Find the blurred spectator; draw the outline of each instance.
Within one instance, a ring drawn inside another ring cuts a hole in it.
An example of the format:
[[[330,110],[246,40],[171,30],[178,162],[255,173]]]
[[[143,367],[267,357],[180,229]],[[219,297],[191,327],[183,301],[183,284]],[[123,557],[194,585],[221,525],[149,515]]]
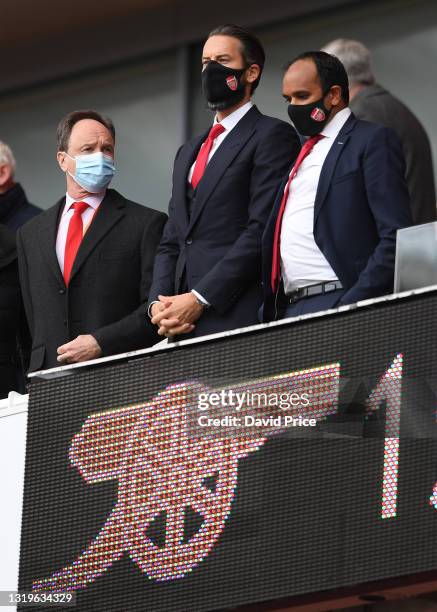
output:
[[[41,212],[41,209],[28,202],[26,195],[21,185],[14,181],[14,177],[16,164],[12,151],[8,145],[0,141],[0,222],[8,227],[12,230],[15,231],[29,220]]]
[[[348,75],[350,88],[350,109],[359,118],[393,128],[401,141],[406,162],[406,175],[414,224],[426,223],[436,220],[436,197],[431,149],[429,139],[422,125],[412,112],[399,100],[377,83],[372,69],[370,52],[361,42],[345,39],[337,39],[324,46],[323,50],[338,57],[343,64]]]
[[[20,360],[17,340],[23,330],[22,326],[24,319],[19,284],[17,255],[15,243],[15,234],[4,225],[0,225],[0,399],[7,397],[9,391],[22,390],[18,383],[17,370],[21,369],[19,365]]]

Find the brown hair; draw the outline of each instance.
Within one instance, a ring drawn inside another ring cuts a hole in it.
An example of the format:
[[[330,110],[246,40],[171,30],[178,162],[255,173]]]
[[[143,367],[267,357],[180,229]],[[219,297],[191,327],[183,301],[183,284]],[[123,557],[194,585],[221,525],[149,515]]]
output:
[[[265,61],[265,53],[261,42],[256,36],[239,26],[232,24],[226,24],[218,27],[210,32],[208,38],[218,35],[229,36],[238,39],[242,46],[242,55],[244,60],[248,67],[253,64],[259,65],[260,70],[260,75],[251,85],[251,91],[253,92],[259,84]]]
[[[93,110],[79,110],[68,113],[59,123],[57,129],[57,151],[67,151],[72,130],[76,123],[84,119],[92,119],[104,125],[110,132],[115,141],[115,129],[111,119]]]

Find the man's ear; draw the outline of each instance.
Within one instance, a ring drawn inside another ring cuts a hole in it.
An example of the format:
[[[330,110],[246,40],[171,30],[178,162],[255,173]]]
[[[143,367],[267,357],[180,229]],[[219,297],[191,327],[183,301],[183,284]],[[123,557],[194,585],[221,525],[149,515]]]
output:
[[[337,85],[335,85],[331,87],[331,88],[328,95],[330,95],[330,99],[332,106],[338,106],[342,101],[342,90],[341,86]]]
[[[0,187],[4,187],[6,185],[11,181],[13,177],[12,170],[11,166],[8,164],[0,164]]]
[[[68,169],[68,167],[67,162],[68,158],[65,152],[61,151],[60,150],[57,154],[57,160],[60,167],[63,172],[66,173]]]
[[[259,77],[261,72],[260,68],[257,64],[253,64],[247,69],[246,74],[246,80],[248,83],[252,83],[256,81]]]

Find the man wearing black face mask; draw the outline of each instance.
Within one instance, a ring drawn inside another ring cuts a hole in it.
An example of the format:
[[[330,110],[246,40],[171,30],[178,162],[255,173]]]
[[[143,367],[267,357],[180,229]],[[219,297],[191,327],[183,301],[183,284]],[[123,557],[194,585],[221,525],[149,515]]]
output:
[[[263,237],[264,321],[310,313],[392,292],[394,269],[396,230],[412,224],[404,169],[405,165],[400,142],[393,131],[385,127],[356,119],[348,107],[349,96],[348,81],[344,67],[338,59],[324,52],[316,51],[304,53],[288,64],[283,80],[283,94],[288,104],[289,116],[300,133],[308,137],[294,165],[282,184]]]
[[[259,82],[264,63],[264,51],[258,39],[238,26],[229,25],[218,28],[211,33],[203,49],[202,89],[209,109],[216,112],[214,123],[208,132],[181,147],[175,159],[172,197],[169,208],[169,219],[155,259],[154,274],[148,310],[161,335],[185,337],[222,331],[258,322],[257,313],[262,300],[261,279],[261,236],[282,177],[299,152],[300,142],[294,129],[287,123],[262,115],[250,99]]]

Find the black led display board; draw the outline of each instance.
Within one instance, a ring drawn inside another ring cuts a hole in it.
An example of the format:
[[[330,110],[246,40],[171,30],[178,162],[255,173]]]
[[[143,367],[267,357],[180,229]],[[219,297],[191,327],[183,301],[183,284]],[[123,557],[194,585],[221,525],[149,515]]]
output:
[[[437,569],[437,459],[436,382],[437,292],[432,292],[209,340],[71,372],[69,376],[33,380],[30,392],[20,570],[20,591],[39,593],[76,592],[76,610],[87,612],[142,612],[219,610]]]

